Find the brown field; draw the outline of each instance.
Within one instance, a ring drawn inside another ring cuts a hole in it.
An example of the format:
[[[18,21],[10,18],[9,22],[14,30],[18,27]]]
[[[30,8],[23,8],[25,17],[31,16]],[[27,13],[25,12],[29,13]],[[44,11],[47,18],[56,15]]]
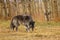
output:
[[[48,24],[44,22],[45,23],[38,23],[38,21],[35,25],[35,28],[33,32],[32,31],[28,32],[26,32],[25,27],[21,27],[23,26],[21,25],[16,33],[16,31],[11,31],[9,28],[10,21],[5,21],[1,20],[3,21],[0,20],[0,40],[60,40],[60,27],[59,23],[51,22]]]

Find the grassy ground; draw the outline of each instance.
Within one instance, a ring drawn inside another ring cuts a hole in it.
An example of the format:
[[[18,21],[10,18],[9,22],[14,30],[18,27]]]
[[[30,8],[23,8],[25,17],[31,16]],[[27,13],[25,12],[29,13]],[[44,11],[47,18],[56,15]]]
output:
[[[46,23],[48,22],[44,22],[42,23],[36,22],[34,31],[32,32],[33,31],[28,32],[30,33],[26,32],[24,25],[22,28],[22,24],[20,27],[19,25],[19,28],[17,32],[15,31],[11,31],[9,27],[10,21],[9,20],[7,21],[0,20],[0,40],[60,40],[60,22],[50,22]]]

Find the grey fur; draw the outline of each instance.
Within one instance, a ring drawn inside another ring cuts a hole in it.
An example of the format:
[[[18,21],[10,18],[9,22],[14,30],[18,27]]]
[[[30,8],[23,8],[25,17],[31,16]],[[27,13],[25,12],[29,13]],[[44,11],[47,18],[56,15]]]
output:
[[[15,27],[17,32],[18,28],[18,27],[21,23],[22,24],[26,26],[26,31],[27,29],[28,33],[31,27],[33,32],[34,28],[34,26],[35,22],[33,20],[31,16],[25,15],[27,16],[22,15],[19,15],[15,16],[12,18],[10,26],[12,30],[13,28],[13,31]]]

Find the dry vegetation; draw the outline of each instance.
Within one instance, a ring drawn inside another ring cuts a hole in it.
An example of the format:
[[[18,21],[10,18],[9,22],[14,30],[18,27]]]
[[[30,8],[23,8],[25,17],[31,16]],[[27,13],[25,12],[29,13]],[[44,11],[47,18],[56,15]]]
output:
[[[59,23],[60,19],[60,1],[58,0],[0,0],[0,20],[1,18],[0,23],[0,40],[60,40],[60,21]],[[25,27],[21,25],[20,27],[19,25],[19,28],[17,32],[15,31],[11,31],[9,25],[10,27],[10,22],[11,18],[16,15],[25,14],[26,12],[27,14],[32,16],[34,20],[35,22],[36,20],[35,28],[33,32],[32,31],[28,32],[30,33],[26,32]],[[53,21],[54,21],[56,22],[51,22]],[[48,22],[44,22],[47,21],[48,21]],[[6,21],[7,19],[8,21]],[[3,20],[2,21],[2,19],[3,19]],[[37,23],[37,21],[38,21],[38,22]],[[9,19],[10,19],[10,20],[9,20]],[[50,22],[49,22],[49,21],[50,21]]]
[[[60,29],[59,25],[60,27],[59,23],[53,22],[45,23],[47,22],[41,23],[36,22],[34,31],[32,32],[33,31],[28,32],[30,33],[26,32],[25,27],[21,26],[23,25],[19,26],[19,28],[17,32],[15,31],[11,31],[9,27],[10,21],[9,20],[7,21],[2,20],[2,22],[0,19],[0,40],[60,40]]]

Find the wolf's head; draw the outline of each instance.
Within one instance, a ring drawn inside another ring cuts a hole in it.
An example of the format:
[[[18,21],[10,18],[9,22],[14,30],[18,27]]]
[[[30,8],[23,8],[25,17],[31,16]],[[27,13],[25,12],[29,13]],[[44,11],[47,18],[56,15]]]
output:
[[[29,25],[32,29],[33,32],[34,29],[35,21],[30,21]]]

